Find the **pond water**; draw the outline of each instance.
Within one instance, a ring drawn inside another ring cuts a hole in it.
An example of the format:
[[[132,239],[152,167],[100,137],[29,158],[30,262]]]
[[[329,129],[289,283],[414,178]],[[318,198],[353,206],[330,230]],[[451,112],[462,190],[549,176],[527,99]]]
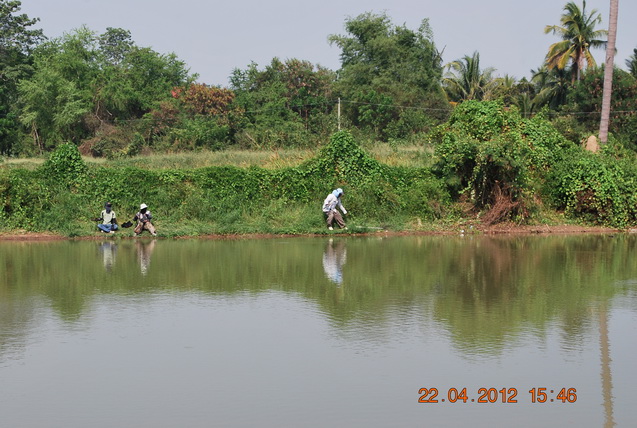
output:
[[[373,427],[540,426],[633,427],[637,418],[637,237],[628,235],[587,236],[292,238],[260,240],[105,240],[101,242],[0,242],[0,425],[4,427]]]

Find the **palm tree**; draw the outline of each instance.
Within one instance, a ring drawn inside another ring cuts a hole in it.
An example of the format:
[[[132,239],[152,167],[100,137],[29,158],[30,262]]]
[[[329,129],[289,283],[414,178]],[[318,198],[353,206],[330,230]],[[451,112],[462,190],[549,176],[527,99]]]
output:
[[[453,101],[478,100],[489,99],[498,82],[493,77],[494,68],[480,69],[480,61],[479,54],[476,50],[471,57],[466,55],[461,59],[456,60],[446,65],[448,70],[446,75],[443,79],[443,86],[449,100]]]
[[[615,50],[615,45],[617,29],[618,5],[618,0],[610,0],[610,12],[608,38],[608,42],[606,52],[603,91],[601,115],[599,137],[602,144],[607,142],[610,115],[610,109],[612,90],[612,83],[614,62]]]
[[[637,48],[635,48],[633,52],[633,55],[626,60],[626,66],[628,67],[628,71],[635,77],[637,78]]]
[[[550,70],[547,65],[543,65],[537,70],[531,70],[532,77],[531,81],[534,85],[536,94],[533,100],[533,105],[539,107],[547,105],[552,109],[555,109],[566,102],[566,98],[570,85],[569,78],[570,68],[561,69],[555,68]]]
[[[518,95],[515,101],[515,105],[516,105],[522,117],[530,117],[533,113],[535,109],[535,106],[533,102],[533,98],[531,96],[528,92],[523,92]]]
[[[586,1],[584,0],[582,10],[573,2],[568,2],[564,8],[564,12],[561,17],[561,25],[545,26],[545,33],[551,33],[559,35],[562,40],[551,45],[545,61],[550,70],[556,68],[562,70],[570,63],[573,75],[571,81],[579,80],[581,71],[585,68],[585,62],[588,67],[595,67],[596,63],[590,51],[591,48],[603,48],[607,42],[599,38],[607,35],[607,30],[596,30],[595,26],[602,21],[601,16],[595,8],[587,16],[586,9]]]
[[[505,88],[510,89],[514,88],[517,83],[516,77],[506,74],[502,77],[499,77],[495,79],[499,82],[501,86]]]
[[[506,74],[504,76],[495,78],[492,85],[493,89],[489,95],[489,99],[498,99],[502,101],[506,107],[515,104],[518,91],[518,84],[517,79],[513,76]]]

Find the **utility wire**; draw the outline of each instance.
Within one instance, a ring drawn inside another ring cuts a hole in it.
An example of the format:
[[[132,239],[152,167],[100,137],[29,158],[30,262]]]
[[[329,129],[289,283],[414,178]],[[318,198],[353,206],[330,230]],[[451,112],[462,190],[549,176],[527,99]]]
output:
[[[254,114],[277,111],[292,111],[301,109],[321,107],[332,107],[338,104],[337,100],[330,99],[325,101],[297,105],[275,106],[270,106],[249,110],[241,111],[240,114]],[[390,104],[375,103],[341,99],[342,104],[358,105],[389,108],[405,110],[415,110],[437,112],[446,112],[453,109],[422,107],[410,105]],[[593,116],[601,115],[601,111],[583,111],[567,112],[547,111],[541,113],[554,117],[583,116]],[[122,119],[116,120],[117,123],[138,122],[153,121],[154,119],[150,117],[144,117],[135,119]],[[637,114],[637,110],[611,110],[611,116]],[[206,116],[210,117],[226,117],[236,112],[230,111]],[[519,112],[523,117],[530,117],[539,114],[541,112],[529,112],[531,113]],[[0,118],[5,118],[10,115],[0,115]]]

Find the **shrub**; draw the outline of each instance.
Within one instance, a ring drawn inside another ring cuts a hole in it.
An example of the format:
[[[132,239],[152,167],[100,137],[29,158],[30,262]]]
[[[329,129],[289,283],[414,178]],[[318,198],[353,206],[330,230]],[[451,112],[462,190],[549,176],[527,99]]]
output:
[[[545,184],[545,193],[549,195],[553,204],[556,209],[564,210],[567,214],[594,223],[620,227],[624,227],[635,221],[636,217],[637,168],[632,160],[614,157],[612,146],[599,154],[595,154],[573,147],[551,171]]]
[[[527,217],[529,207],[535,203],[532,199],[534,183],[541,182],[545,172],[561,157],[563,151],[569,144],[550,124],[541,114],[531,119],[523,119],[516,108],[507,110],[498,102],[467,101],[459,105],[452,114],[449,122],[436,128],[430,137],[435,146],[436,162],[433,169],[446,183],[453,197],[457,199],[462,196],[471,202],[477,210],[493,210],[484,220],[490,222]]]
[[[172,148],[178,150],[189,150],[205,148],[212,150],[220,150],[227,147],[230,141],[230,127],[227,125],[219,125],[216,120],[199,116],[192,119],[185,120],[176,128],[170,131],[171,138],[173,142]]]
[[[84,179],[87,171],[87,167],[83,160],[77,147],[71,143],[65,143],[58,146],[41,168],[47,179],[54,182],[68,184],[66,185],[79,184]]]

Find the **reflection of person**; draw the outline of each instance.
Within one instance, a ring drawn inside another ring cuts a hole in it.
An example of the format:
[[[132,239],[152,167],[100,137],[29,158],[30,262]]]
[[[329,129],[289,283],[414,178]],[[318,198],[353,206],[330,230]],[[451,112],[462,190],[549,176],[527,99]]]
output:
[[[145,242],[137,241],[136,244],[138,256],[140,264],[140,268],[142,275],[146,275],[148,271],[150,264],[152,253],[156,244],[156,240],[152,240],[149,242]]]
[[[156,236],[156,231],[152,223],[151,224],[152,217],[151,213],[148,209],[146,204],[142,203],[140,206],[140,210],[135,216],[133,220],[138,222],[134,230],[136,236],[140,235],[144,230],[148,230],[153,236]]]
[[[109,201],[105,205],[105,209],[101,212],[100,216],[97,220],[101,222],[96,225],[102,232],[107,233],[114,233],[114,231],[118,229],[118,226],[115,212],[112,209],[112,205]]]
[[[109,241],[101,243],[99,249],[102,254],[103,258],[103,264],[106,271],[110,272],[115,261],[117,246],[115,243],[109,240]]]
[[[346,250],[344,241],[338,241],[335,247],[333,239],[330,239],[323,255],[323,266],[326,276],[332,281],[340,286],[343,281],[343,266],[346,261]]]
[[[324,201],[322,211],[326,217],[328,229],[333,230],[332,224],[335,219],[340,228],[348,229],[347,228],[340,213],[336,208],[337,206],[344,213],[342,214],[347,214],[347,211],[342,204],[341,199],[343,195],[343,191],[340,187],[328,195]]]

